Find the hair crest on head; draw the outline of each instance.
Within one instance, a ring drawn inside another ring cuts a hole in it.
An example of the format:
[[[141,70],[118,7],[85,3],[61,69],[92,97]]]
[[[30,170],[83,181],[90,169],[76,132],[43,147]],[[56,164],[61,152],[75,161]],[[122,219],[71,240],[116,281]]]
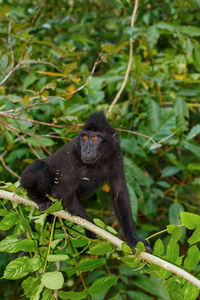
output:
[[[113,128],[107,121],[105,115],[103,111],[98,111],[100,112],[95,112],[91,114],[88,118],[84,127],[83,130],[98,131],[102,132],[106,131],[106,132],[110,133],[114,132]]]

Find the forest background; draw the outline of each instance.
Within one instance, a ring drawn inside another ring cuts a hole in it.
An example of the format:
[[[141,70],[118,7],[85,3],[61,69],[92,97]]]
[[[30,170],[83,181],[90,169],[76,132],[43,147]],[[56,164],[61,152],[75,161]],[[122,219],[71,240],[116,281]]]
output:
[[[200,0],[173,1],[141,0],[138,4],[135,26],[130,25],[135,2],[129,0],[65,1],[30,1],[0,0],[0,188],[25,197],[25,191],[20,189],[19,178],[26,166],[38,158],[46,157],[77,135],[89,114],[97,110],[104,110],[110,123],[116,128],[120,136],[133,217],[137,225],[138,236],[148,238],[154,250],[154,254],[182,267],[200,279],[199,253],[200,229],[199,205],[200,201],[200,149],[199,145],[200,137],[200,35]],[[76,230],[84,234],[80,226],[67,222],[43,228],[43,219],[32,208],[14,204],[4,198],[0,210],[0,270],[1,274],[0,299],[86,299],[135,299],[139,300],[160,299],[198,299],[198,289],[186,281],[159,267],[130,258],[126,248],[123,254],[108,242],[102,241],[96,244],[82,237],[77,240]],[[90,217],[104,221],[96,220],[96,224],[115,234],[115,230],[123,237],[113,212],[108,185],[105,185],[85,201]],[[37,214],[38,232],[33,233],[19,245],[16,236],[24,231]],[[133,44],[129,77],[118,100],[113,102],[122,85],[130,60],[130,38]],[[21,250],[29,252],[31,256],[17,257]],[[52,294],[52,282],[58,282]],[[42,279],[40,269],[44,270]]]

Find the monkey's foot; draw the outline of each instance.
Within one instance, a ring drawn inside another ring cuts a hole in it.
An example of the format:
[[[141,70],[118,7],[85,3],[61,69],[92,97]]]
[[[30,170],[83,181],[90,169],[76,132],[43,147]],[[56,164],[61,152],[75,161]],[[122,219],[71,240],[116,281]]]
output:
[[[152,254],[153,252],[152,248],[150,246],[147,241],[142,239],[138,239],[134,244],[133,246],[131,246],[133,253],[134,255],[136,253],[135,248],[135,246],[136,246],[138,242],[142,242],[143,243],[145,247],[145,251],[148,253]]]
[[[49,202],[37,203],[40,211],[44,211],[48,209],[52,204],[52,203],[48,201]]]

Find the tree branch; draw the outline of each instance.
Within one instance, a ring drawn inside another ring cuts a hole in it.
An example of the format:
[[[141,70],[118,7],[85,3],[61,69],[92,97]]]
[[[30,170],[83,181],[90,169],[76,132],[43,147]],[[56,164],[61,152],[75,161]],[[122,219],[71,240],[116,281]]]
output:
[[[52,215],[56,216],[60,218],[65,219],[82,226],[83,227],[91,231],[105,239],[111,242],[111,243],[119,248],[121,248],[123,241],[102,229],[84,219],[81,218],[77,216],[73,216],[69,213],[63,210],[61,211],[52,213]],[[200,289],[200,280],[199,280],[192,275],[180,268],[166,261],[148,253],[144,252],[142,252],[138,257],[148,262],[159,266],[173,273],[186,280],[199,289]],[[2,190],[0,190],[0,198],[10,200],[10,201],[19,203],[36,208],[38,208],[37,204],[35,203],[18,196],[14,193],[9,192]]]
[[[111,112],[114,106],[117,102],[121,95],[125,87],[128,80],[129,75],[131,68],[133,56],[133,44],[132,33],[131,31],[131,36],[129,42],[129,59],[127,67],[125,76],[121,87],[114,99],[109,108],[107,115],[108,116]],[[133,29],[136,16],[138,5],[138,0],[135,0],[134,8],[133,11],[131,19],[131,29],[132,27]]]

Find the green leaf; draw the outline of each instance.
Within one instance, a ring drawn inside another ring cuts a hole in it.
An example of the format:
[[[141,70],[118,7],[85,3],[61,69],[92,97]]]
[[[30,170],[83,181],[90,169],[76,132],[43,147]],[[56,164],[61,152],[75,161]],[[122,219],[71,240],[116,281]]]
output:
[[[174,230],[179,226],[172,224],[171,225],[167,225],[167,232],[170,234],[172,234]]]
[[[22,286],[23,290],[24,288],[24,293],[27,298],[29,298],[32,296],[30,295],[35,295],[39,287],[41,282],[40,279],[41,278],[30,277],[29,275],[29,277],[24,280],[23,279]]]
[[[182,33],[191,37],[200,36],[200,28],[193,26],[177,26],[177,27]]]
[[[54,143],[53,139],[50,138],[37,136],[36,138],[31,137],[27,137],[26,140],[30,145],[35,147],[39,147],[43,146],[46,147],[54,145]]]
[[[128,244],[124,242],[121,244],[121,250],[126,254],[132,254],[133,252],[131,248],[130,249],[130,245],[129,247]]]
[[[128,266],[132,268],[139,267],[137,266],[141,265],[141,260],[132,255],[130,256],[121,257],[120,260],[122,261]]]
[[[197,163],[189,163],[188,166],[188,170],[194,170],[199,171],[200,169],[200,164],[196,162]]]
[[[103,229],[107,228],[106,227],[106,226],[102,220],[95,218],[94,217],[93,221],[97,226]]]
[[[192,213],[186,212],[181,212],[180,217],[181,215],[181,222],[186,228],[190,230],[194,229],[196,225],[200,224],[200,216]]]
[[[4,277],[2,278],[15,280],[23,277],[27,275],[28,273],[37,271],[41,266],[41,262],[39,258],[35,257],[36,258],[32,258],[25,256],[23,256],[15,259],[8,264],[4,272]]]
[[[159,240],[156,240],[156,242],[154,246],[154,252],[153,250],[154,255],[159,256],[163,255],[164,251],[164,247],[163,243],[161,239],[157,239]]]
[[[157,144],[153,144],[150,146],[150,150],[158,149],[158,148],[162,147],[162,144],[156,143]]]
[[[187,287],[185,288],[184,295],[184,300],[196,300],[198,297],[199,293],[199,289],[193,285],[188,282],[187,283]]]
[[[169,212],[169,216],[170,224],[178,224],[176,225],[180,224],[180,213],[185,210],[184,209],[183,206],[179,203],[178,202],[174,202],[170,207]]]
[[[47,289],[46,289],[43,294],[42,297],[42,299],[40,300],[55,300],[55,298],[52,293],[52,291],[51,291]]]
[[[192,129],[191,129],[187,135],[187,140],[191,140],[192,139],[198,135],[200,134],[200,124],[195,125]]]
[[[194,46],[193,58],[194,62],[194,66],[199,73],[200,71],[200,46],[196,44]]]
[[[200,147],[197,145],[187,142],[185,142],[184,145],[185,148],[190,151],[195,155],[196,155],[199,160],[200,158]]]
[[[104,243],[100,243],[89,249],[88,253],[90,254],[103,255],[107,253],[112,251],[112,246],[110,242],[102,242]]]
[[[167,283],[167,288],[169,292],[177,290],[179,290],[181,286],[181,278],[177,276],[172,276],[174,277],[169,278],[166,283]]]
[[[13,30],[15,34],[23,29],[28,27],[29,23],[28,25],[28,22],[24,21],[24,22],[15,23],[13,27]]]
[[[192,235],[188,240],[188,242],[189,244],[193,244],[199,242],[200,240],[200,224],[199,224],[195,226],[195,229]]]
[[[166,22],[160,21],[162,22],[159,22],[156,24],[157,28],[164,30],[173,31],[174,31],[175,27],[175,26]]]
[[[114,228],[108,225],[106,227],[106,231],[107,231],[114,235],[117,235],[118,233]]]
[[[64,70],[64,74],[67,75],[73,71],[77,66],[77,62],[75,62],[65,65]]]
[[[184,268],[189,271],[193,270],[194,269],[195,269],[198,264],[200,260],[200,252],[197,246],[195,245],[194,245],[190,247],[188,251],[186,259],[184,261]]]
[[[40,258],[41,257],[32,257],[34,258],[30,258],[28,261],[26,268],[27,271],[32,273],[33,272],[37,271],[38,270],[42,267],[42,262]]]
[[[7,16],[10,10],[10,7],[7,5],[3,5],[5,6],[1,7],[0,12],[0,17],[5,17],[5,14]]]
[[[97,259],[86,259],[80,262],[79,267],[80,271],[84,272],[91,271],[101,266],[105,265],[106,261],[104,258],[99,258]]]
[[[167,177],[177,174],[181,169],[177,167],[173,166],[167,166],[169,167],[165,167],[162,171],[161,177]]]
[[[152,297],[149,296],[141,292],[137,291],[134,291],[130,290],[132,291],[127,291],[127,295],[131,298],[130,299],[136,300],[134,299],[141,300],[152,300]]]
[[[65,269],[62,270],[67,274],[68,277],[70,277],[75,274],[76,274],[77,270],[75,267],[68,267]]]
[[[159,105],[153,100],[147,102],[147,109],[149,122],[151,129],[152,127],[153,132],[157,133],[158,129],[161,125],[161,110]]]
[[[27,239],[19,239],[15,237],[17,236],[8,236],[0,242],[0,251],[3,252],[13,253],[21,251],[33,252],[35,249],[35,243],[33,240]]]
[[[131,155],[135,154],[144,158],[148,158],[147,157],[145,153],[141,147],[139,146],[138,145],[135,139],[133,138],[120,138],[120,143],[123,150],[131,154]]]
[[[177,241],[176,242],[181,238],[182,234],[182,233],[181,229],[177,227],[177,228],[173,230],[172,235],[172,236],[173,241]]]
[[[41,282],[38,288],[35,293],[33,293],[31,298],[29,299],[32,300],[39,300],[40,298],[40,296],[44,287],[44,286]]]
[[[0,230],[5,231],[9,230],[11,228],[15,225],[16,225],[16,223],[18,219],[18,215],[17,213],[13,211],[14,212],[9,212],[0,222]]]
[[[88,290],[89,294],[92,295],[97,295],[107,291],[109,289],[114,285],[116,285],[117,281],[118,281],[118,277],[113,275],[114,276],[112,276],[101,278],[94,282],[90,288]]]
[[[166,257],[167,259],[168,260],[173,263],[177,263],[177,260],[179,256],[179,247],[177,243],[177,242],[172,239],[171,239],[167,247]]]
[[[63,210],[62,201],[60,200],[61,201],[57,201],[46,210],[47,213],[57,212],[58,211]]]
[[[195,178],[193,182],[191,183],[194,185],[200,185],[200,178]]]
[[[123,42],[118,45],[117,44],[116,51],[117,52],[121,50],[130,43],[128,42],[130,41],[125,41]]]
[[[26,268],[27,263],[30,258],[29,258],[25,256],[24,257],[20,257],[16,259],[15,259],[8,264],[4,272],[3,278],[7,279],[11,279],[13,280],[21,278],[25,276],[29,273]]]
[[[153,299],[166,300],[172,300],[169,296],[168,292],[166,288],[161,282],[159,279],[152,276],[150,277],[148,277],[143,274],[143,276],[138,277],[133,281],[132,282],[134,286],[139,287],[142,291],[146,291],[148,294],[149,295],[153,295],[158,297],[153,297]],[[138,299],[133,299],[136,300]]]
[[[69,257],[68,255],[61,254],[57,254],[59,255],[48,255],[47,257],[47,261],[52,262],[65,261],[70,258]]]
[[[103,50],[110,54],[110,55],[114,54],[116,50],[116,46],[108,44],[106,45],[101,45],[102,50]]]
[[[188,125],[188,121],[185,119],[189,117],[189,114],[187,106],[185,101],[181,98],[177,98],[177,100],[175,102],[175,107],[174,105],[176,119],[178,128],[182,131],[188,130],[187,129]]]
[[[86,299],[86,294],[83,290],[83,292],[74,292],[70,291],[70,292],[59,291],[58,294],[59,298],[66,300],[67,299],[73,300],[77,300]]]
[[[0,215],[1,217],[5,217],[8,213],[9,212],[5,209],[0,209]]]
[[[61,272],[57,271],[53,271],[55,272],[49,272],[44,274],[41,280],[45,287],[49,289],[55,290],[57,289],[61,289],[63,286],[64,282],[64,278]]]
[[[19,239],[17,243],[16,241],[16,246],[15,250],[17,250],[14,252],[23,251],[30,252],[34,252],[36,248],[36,244],[35,244],[34,240],[26,239],[20,239],[20,241]]]
[[[141,241],[137,242],[137,245],[135,247],[136,255],[139,255],[142,251],[145,252],[145,246],[143,242]]]
[[[135,179],[141,183],[139,184],[145,185],[143,186],[149,187],[149,184],[147,178],[144,174],[143,170],[137,166],[137,165],[132,162],[132,160],[126,157],[124,158],[125,168],[127,168],[128,169],[132,176],[134,176]]]
[[[128,190],[130,195],[130,199],[131,209],[133,220],[136,221],[138,212],[138,204],[136,195],[134,190],[130,184],[127,184]]]

